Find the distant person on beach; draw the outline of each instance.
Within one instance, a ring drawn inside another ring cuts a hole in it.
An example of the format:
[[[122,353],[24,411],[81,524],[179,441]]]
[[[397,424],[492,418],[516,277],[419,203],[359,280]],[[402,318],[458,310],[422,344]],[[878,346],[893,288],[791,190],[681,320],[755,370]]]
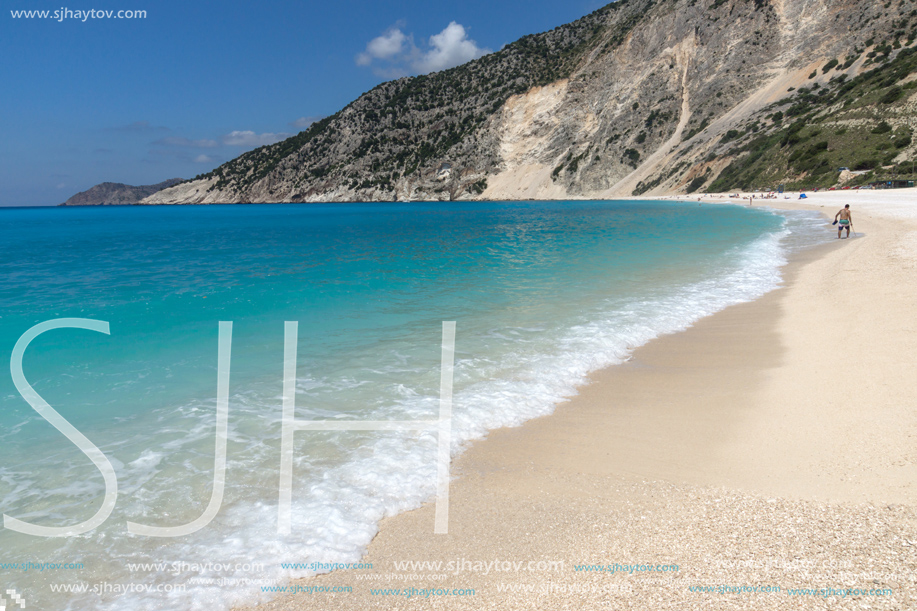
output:
[[[842,230],[846,228],[847,233],[845,237],[849,238],[852,220],[852,217],[849,208],[851,207],[847,203],[844,208],[839,211],[835,216],[835,223],[838,224],[838,239],[842,238],[841,237]]]

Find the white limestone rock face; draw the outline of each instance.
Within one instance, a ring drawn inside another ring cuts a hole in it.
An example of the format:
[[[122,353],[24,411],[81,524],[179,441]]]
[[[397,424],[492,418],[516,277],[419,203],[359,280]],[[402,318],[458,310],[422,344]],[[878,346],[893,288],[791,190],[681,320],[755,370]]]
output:
[[[801,87],[823,86],[841,73],[854,76],[864,70],[866,40],[881,40],[898,27],[905,7],[884,8],[870,0],[619,0],[573,23],[521,39],[499,51],[448,71],[383,83],[338,112],[288,140],[251,151],[222,165],[202,179],[168,188],[142,201],[151,204],[197,203],[596,198],[680,192],[699,175],[712,182],[741,151],[723,135],[759,120],[766,129],[779,129],[764,119],[769,107]],[[820,71],[830,59],[843,59],[858,49],[863,57],[843,70]]]

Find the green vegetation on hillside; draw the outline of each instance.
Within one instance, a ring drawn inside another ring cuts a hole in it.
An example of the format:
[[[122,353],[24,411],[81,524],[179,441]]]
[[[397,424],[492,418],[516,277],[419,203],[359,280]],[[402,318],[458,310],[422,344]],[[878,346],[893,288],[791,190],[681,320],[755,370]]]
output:
[[[460,66],[440,72],[380,84],[331,117],[327,117],[296,136],[274,145],[261,147],[228,162],[199,178],[218,178],[211,188],[242,193],[266,177],[292,173],[294,184],[303,190],[329,180],[356,189],[391,189],[395,180],[413,175],[420,168],[431,169],[447,156],[456,157],[481,151],[455,151],[457,145],[473,146],[473,137],[510,97],[569,77],[580,64],[585,54],[601,46],[604,53],[620,44],[655,0],[618,0],[574,22],[545,33],[525,36],[496,52]],[[464,185],[469,192],[478,192],[481,182]],[[625,11],[628,4],[636,5]]]
[[[902,104],[917,86],[917,80],[908,80],[917,70],[917,50],[905,47],[893,57],[891,47],[879,46],[882,51],[873,55],[879,65],[849,80],[844,73],[835,77],[825,86],[804,87],[767,110],[774,111],[764,118],[772,128],[759,136],[750,129],[738,139],[739,145],[723,153],[734,158],[707,190],[720,191],[773,187],[782,182],[792,189],[833,186],[837,181],[839,168],[872,172],[862,176],[850,184],[862,183],[874,177],[912,171],[910,162],[894,165],[895,159],[912,145],[913,132],[907,111],[902,111]],[[734,129],[725,135],[721,145],[738,137]]]

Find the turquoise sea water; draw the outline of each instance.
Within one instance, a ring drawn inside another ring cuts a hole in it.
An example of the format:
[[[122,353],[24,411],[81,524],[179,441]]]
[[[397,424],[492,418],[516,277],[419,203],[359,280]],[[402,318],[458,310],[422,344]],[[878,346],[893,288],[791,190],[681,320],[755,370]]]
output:
[[[106,454],[118,474],[119,502],[104,526],[73,539],[40,539],[0,529],[0,585],[17,588],[43,609],[213,609],[260,598],[261,585],[310,572],[283,570],[279,564],[358,560],[381,517],[418,506],[434,494],[436,437],[429,433],[353,432],[296,433],[292,536],[276,534],[284,321],[299,321],[297,419],[435,419],[438,407],[441,323],[457,321],[453,453],[488,430],[549,413],[596,369],[623,361],[635,347],[732,304],[751,300],[778,286],[786,252],[819,241],[822,222],[815,215],[689,203],[569,202],[222,206],[0,210],[0,355],[6,363],[18,338],[36,323],[61,317],[108,321],[111,335],[76,329],[51,331],[34,340],[24,357],[24,374],[36,391]],[[0,380],[0,510],[6,515],[43,525],[68,525],[87,519],[98,509],[105,490],[101,474],[86,457],[22,400],[5,365]],[[227,483],[222,509],[210,526],[187,538],[157,539],[127,535],[126,521],[165,526],[188,523],[204,512],[212,486],[218,321],[233,321]],[[2,563],[81,562],[83,569],[3,570]],[[185,570],[131,569],[130,563],[177,563],[198,566]],[[51,584],[87,584],[89,593],[65,594],[51,592]],[[90,590],[102,581],[122,586],[97,595]]]

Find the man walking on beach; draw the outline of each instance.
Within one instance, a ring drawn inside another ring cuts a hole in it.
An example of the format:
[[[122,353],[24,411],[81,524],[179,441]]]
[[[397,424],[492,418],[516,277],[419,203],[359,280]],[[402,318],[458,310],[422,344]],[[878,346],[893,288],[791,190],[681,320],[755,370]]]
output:
[[[845,227],[847,232],[846,237],[849,238],[852,221],[852,217],[849,208],[851,207],[847,203],[844,208],[839,211],[835,216],[835,223],[838,224],[838,239],[840,239],[842,231]]]

